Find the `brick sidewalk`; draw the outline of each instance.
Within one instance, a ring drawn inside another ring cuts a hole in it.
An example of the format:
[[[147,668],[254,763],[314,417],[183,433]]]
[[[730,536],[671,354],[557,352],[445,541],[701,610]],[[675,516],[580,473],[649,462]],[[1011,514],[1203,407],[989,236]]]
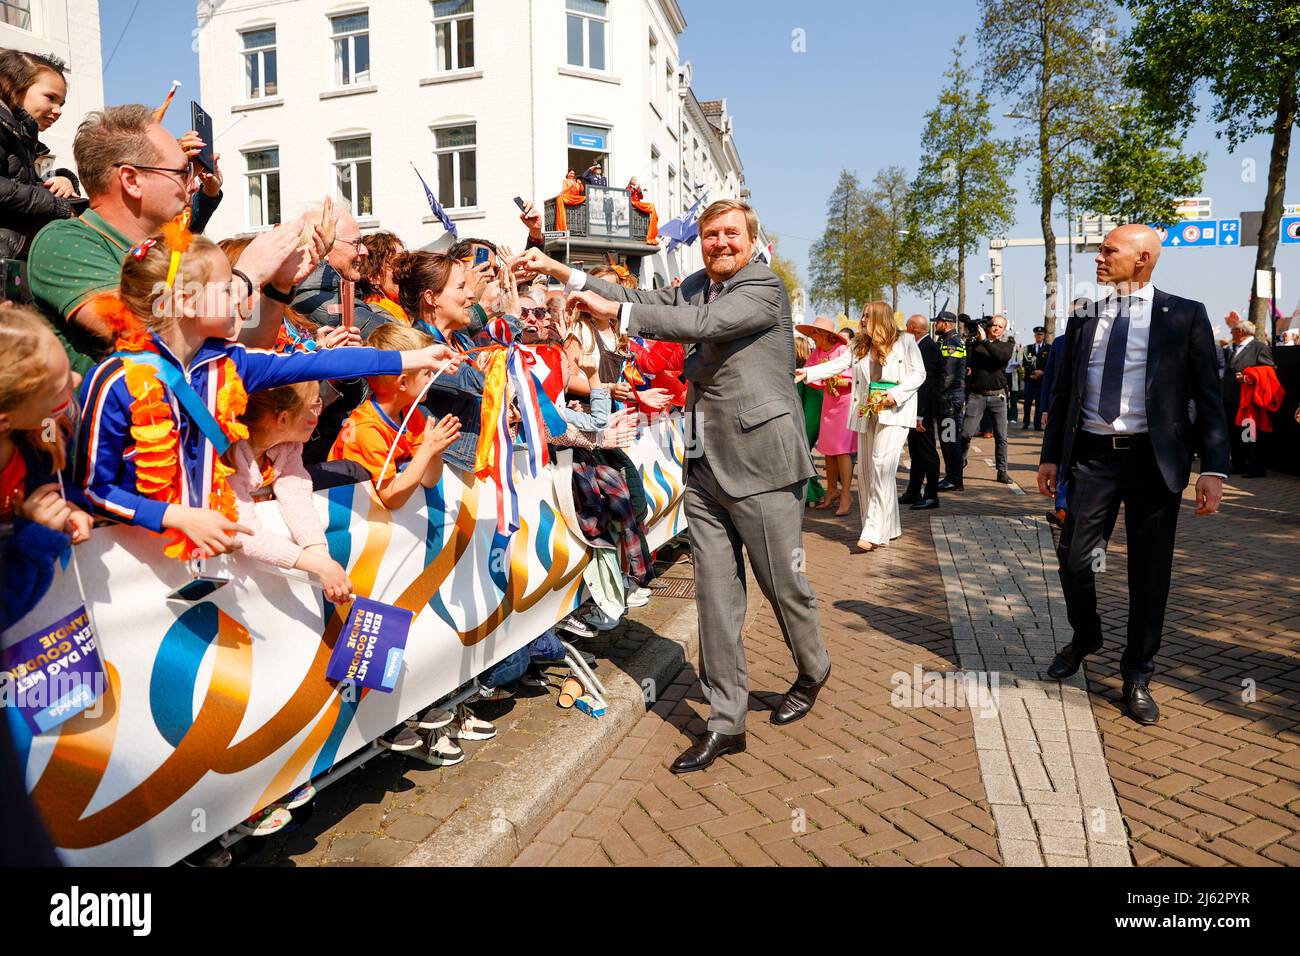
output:
[[[946,496],[940,512],[903,513],[904,537],[881,553],[851,556],[856,517],[835,520],[811,511],[804,527],[809,567],[836,671],[811,716],[782,730],[767,723],[767,712],[792,678],[792,665],[769,609],[752,588],[747,643],[752,691],[748,753],[723,759],[708,772],[675,778],[666,766],[704,728],[698,683],[690,666],[569,804],[518,858],[517,864],[899,864],[974,865],[1002,862],[981,775],[969,710],[901,709],[890,706],[890,677],[898,672],[954,670],[957,661],[928,516],[1038,516],[1046,509],[1034,489],[1039,436],[1012,431],[1012,474],[1025,494],[991,482],[991,442],[976,440],[964,494]],[[1259,569],[1281,558],[1285,569],[1296,567],[1295,533],[1300,523],[1300,479],[1278,477],[1230,485],[1222,515],[1209,520],[1182,515],[1165,641],[1153,690],[1163,710],[1161,724],[1143,729],[1118,711],[1118,660],[1126,600],[1124,533],[1117,530],[1099,589],[1108,647],[1088,668],[1091,705],[1136,864],[1300,863],[1300,732],[1300,675],[1296,668],[1296,638],[1300,636],[1300,588],[1294,578]],[[1256,565],[1224,578],[1222,556],[1228,543]],[[1243,680],[1254,681],[1255,701],[1242,702]]]

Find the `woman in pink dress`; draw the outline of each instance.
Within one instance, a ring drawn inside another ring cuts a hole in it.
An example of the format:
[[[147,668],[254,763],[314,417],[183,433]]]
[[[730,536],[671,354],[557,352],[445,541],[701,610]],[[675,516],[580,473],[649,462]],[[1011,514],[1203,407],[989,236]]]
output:
[[[856,449],[856,435],[848,426],[851,382],[840,375],[812,386],[824,389],[820,427],[817,448],[826,458],[827,485],[825,499],[811,507],[822,509],[836,504],[835,516],[846,516],[851,512],[852,454]],[[798,325],[797,330],[813,339],[816,347],[809,357],[807,365],[811,366],[827,362],[849,348],[836,332],[834,321],[825,317],[818,317],[812,325]]]

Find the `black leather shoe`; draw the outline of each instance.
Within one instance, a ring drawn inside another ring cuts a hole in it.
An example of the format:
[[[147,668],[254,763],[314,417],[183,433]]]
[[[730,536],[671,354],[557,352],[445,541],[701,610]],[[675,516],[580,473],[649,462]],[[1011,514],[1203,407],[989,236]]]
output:
[[[1055,680],[1063,680],[1068,678],[1076,672],[1086,656],[1100,649],[1100,645],[1087,649],[1079,649],[1071,642],[1061,649],[1055,656],[1046,674],[1049,678]]]
[[[943,479],[938,485],[938,491],[945,492],[959,491],[963,490],[964,486],[963,482],[954,482],[948,479]]]
[[[911,504],[922,499],[919,494],[914,492],[906,492],[898,497],[898,504]]]
[[[1153,725],[1157,723],[1159,716],[1159,709],[1146,684],[1141,682],[1126,682],[1123,687],[1123,698],[1129,714],[1136,722],[1145,725]]]
[[[1007,472],[999,472],[996,477],[997,482],[1004,484],[1013,484],[1014,482]]]
[[[830,675],[829,665],[826,675],[818,682],[809,681],[801,675],[794,683],[772,715],[771,722],[777,725],[784,725],[800,719],[810,713],[820,689],[824,686]]]
[[[926,510],[938,508],[940,505],[938,498],[924,498],[918,500],[912,504],[910,510]]]
[[[696,743],[681,754],[669,768],[673,774],[682,774],[707,769],[719,757],[728,754],[745,752],[746,746],[746,736],[744,732],[734,735],[730,735],[709,731]]]

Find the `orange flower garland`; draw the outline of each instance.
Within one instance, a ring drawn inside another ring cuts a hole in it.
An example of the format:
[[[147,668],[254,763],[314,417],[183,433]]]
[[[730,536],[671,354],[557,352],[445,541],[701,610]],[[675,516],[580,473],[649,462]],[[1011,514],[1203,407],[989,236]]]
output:
[[[128,392],[132,396],[130,433],[135,442],[136,492],[143,496],[166,504],[179,504],[182,466],[179,434],[165,388],[151,365],[124,357],[123,364]],[[247,407],[247,393],[233,361],[227,357],[214,368],[221,384],[217,391],[215,418],[225,435],[233,442],[248,438],[248,431],[240,419]],[[112,296],[110,301],[103,302],[110,324],[118,334],[116,348],[118,352],[158,352],[143,325],[117,296]],[[237,504],[228,479],[235,471],[215,455],[208,507],[233,521],[237,519]],[[164,551],[166,556],[185,561],[200,549],[179,530],[170,529],[163,534],[167,542]]]

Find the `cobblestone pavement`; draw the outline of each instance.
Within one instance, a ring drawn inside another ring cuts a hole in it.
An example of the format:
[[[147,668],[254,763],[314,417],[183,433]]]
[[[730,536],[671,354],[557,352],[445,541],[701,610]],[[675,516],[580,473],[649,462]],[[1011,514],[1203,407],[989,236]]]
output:
[[[1087,666],[1087,698],[1080,676],[1062,685],[1040,679],[1053,648],[1069,639],[1035,478],[1039,436],[1012,430],[1012,487],[992,483],[991,442],[975,440],[965,493],[945,496],[941,512],[903,513],[904,537],[879,553],[852,557],[856,516],[837,520],[809,511],[804,542],[835,670],[812,715],[788,728],[773,728],[765,718],[792,677],[792,665],[769,610],[752,588],[746,638],[751,674],[749,749],[701,773],[674,778],[665,768],[703,727],[700,689],[690,666],[517,860],[518,865],[607,864],[968,865],[1090,862],[1103,865],[1280,864],[1300,863],[1300,676],[1295,653],[1300,629],[1300,585],[1291,571],[1299,559],[1300,479],[1284,476],[1230,483],[1219,517],[1182,516],[1165,639],[1153,688],[1164,715],[1155,727],[1137,726],[1120,711],[1118,665],[1126,605],[1125,534],[1119,527],[1098,589],[1108,644]],[[990,722],[964,706],[895,707],[890,700],[905,676],[957,669],[999,672],[998,720]],[[1224,563],[1228,549],[1252,562]]]

